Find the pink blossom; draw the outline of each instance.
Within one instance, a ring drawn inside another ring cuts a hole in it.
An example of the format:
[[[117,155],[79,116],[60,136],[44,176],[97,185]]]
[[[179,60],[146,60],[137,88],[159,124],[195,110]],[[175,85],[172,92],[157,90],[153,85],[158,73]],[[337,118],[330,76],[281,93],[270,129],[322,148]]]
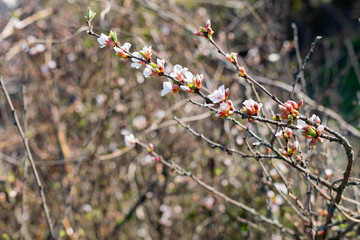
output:
[[[105,48],[103,47],[108,46],[115,47],[116,45],[116,43],[110,39],[110,37],[102,33],[101,34],[99,38],[97,38],[97,40],[100,46],[100,48]]]
[[[149,47],[145,46],[144,45],[143,50],[140,51],[140,53],[146,60],[150,62],[151,60],[152,51],[152,47],[151,46]]]
[[[203,74],[197,74],[194,79],[193,75],[192,77],[192,74],[186,74],[189,76],[186,76],[185,81],[187,84],[188,85],[184,85],[180,86],[183,90],[188,92],[193,93],[197,92],[201,87],[204,78]]]
[[[234,106],[231,100],[229,100],[225,103],[226,102],[220,103],[220,105],[219,109],[215,116],[217,117],[221,116],[219,117],[228,117],[232,115],[233,115],[234,111]]]
[[[120,48],[116,47],[115,45],[114,50],[116,52],[116,56],[123,58],[128,58],[131,56],[127,53],[129,53],[129,48],[130,50],[131,45],[130,43],[126,43]]]
[[[133,64],[132,62],[131,67],[138,69],[147,64],[143,61],[139,59],[141,59],[145,60],[139,52],[134,52],[133,51],[132,55],[137,58],[132,58]]]
[[[167,93],[171,92],[176,93],[180,90],[180,86],[178,84],[174,83],[170,80],[169,81],[163,82],[163,89],[161,93],[161,96],[165,96]]]
[[[225,86],[223,85],[221,86],[211,94],[207,96],[214,104],[225,102],[227,100],[229,92],[229,91],[228,87],[225,91]]]
[[[279,105],[279,107],[278,107],[281,112],[280,115],[281,118],[285,119],[289,119],[289,123],[290,123],[296,119],[297,119],[299,115],[299,111],[303,104],[303,100],[302,99],[297,103],[293,102],[295,101],[289,100],[283,105]]]
[[[244,107],[240,110],[244,113],[250,116],[258,116],[260,109],[263,105],[262,103],[258,103],[251,99],[247,100],[246,99],[243,103]],[[252,119],[248,119],[249,122],[255,121]]]
[[[180,82],[186,82],[191,80],[193,76],[193,75],[189,70],[188,72],[188,68],[184,67],[184,69],[181,65],[177,64],[176,64],[173,69],[173,72],[169,73],[171,74],[169,75]]]
[[[322,134],[324,130],[324,126],[322,125],[318,125],[318,127],[317,127],[307,124],[302,120],[298,120],[297,129],[298,127],[298,132],[299,132],[305,137],[311,139],[311,140],[309,143],[309,149],[311,150],[315,149],[315,145],[317,140],[320,143],[324,142],[323,141],[323,140],[320,136],[320,134]],[[315,115],[313,115],[310,119],[310,120],[314,121],[318,124],[320,124],[321,121],[319,117]]]

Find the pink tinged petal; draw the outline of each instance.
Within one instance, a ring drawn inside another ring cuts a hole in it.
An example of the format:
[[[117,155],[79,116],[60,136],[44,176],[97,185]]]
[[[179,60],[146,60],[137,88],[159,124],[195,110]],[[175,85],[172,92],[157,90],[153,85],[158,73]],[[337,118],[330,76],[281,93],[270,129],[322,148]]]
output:
[[[102,33],[101,34],[99,38],[97,38],[98,43],[100,44],[100,48],[101,48],[105,47],[108,41],[110,40],[108,36]]]
[[[124,50],[129,51],[129,49],[130,49],[132,45],[129,43],[125,43],[122,47]]]
[[[296,141],[292,144],[291,151],[293,155],[298,149],[299,147],[299,143],[300,142]]]
[[[317,129],[318,133],[321,134],[324,130],[324,126],[323,125],[319,125]]]
[[[163,82],[163,89],[161,93],[161,96],[165,96],[167,93],[172,92],[172,82],[170,81],[166,82]]]
[[[219,103],[226,100],[226,93],[225,86],[223,85],[221,86],[220,86],[218,90],[215,90],[212,94],[208,95],[208,98],[214,103]]]

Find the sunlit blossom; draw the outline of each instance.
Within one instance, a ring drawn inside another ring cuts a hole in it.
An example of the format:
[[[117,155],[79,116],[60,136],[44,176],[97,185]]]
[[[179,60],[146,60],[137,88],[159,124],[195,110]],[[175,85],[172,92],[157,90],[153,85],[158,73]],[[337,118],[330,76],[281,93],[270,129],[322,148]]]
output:
[[[225,89],[225,86],[223,85],[221,86],[211,94],[207,96],[214,104],[225,102],[227,100],[229,93],[229,88]]]
[[[258,116],[260,110],[263,105],[262,103],[258,103],[255,101],[251,99],[247,100],[246,99],[243,103],[244,107],[240,110],[247,115],[252,116]],[[254,120],[249,118],[248,121],[250,122],[254,121]]]
[[[320,136],[320,134],[322,134],[324,130],[325,129],[323,125],[320,125],[321,122],[319,117],[315,115],[313,115],[310,119],[311,121],[315,121],[318,125],[319,123],[318,127],[313,126],[309,124],[307,124],[302,120],[298,120],[298,122],[297,127],[299,132],[305,137],[311,139],[310,143],[309,144],[309,149],[311,150],[315,149],[315,145],[317,140],[320,144],[321,142],[322,144],[323,140]]]
[[[97,38],[97,40],[100,46],[100,48],[105,48],[103,47],[108,46],[115,47],[116,46],[116,42],[115,42],[108,36],[102,33],[101,34],[99,38]]]
[[[127,58],[130,57],[129,52],[131,45],[130,43],[126,43],[120,48],[115,46],[114,49],[115,53],[116,51],[116,56],[123,58]]]
[[[176,93],[180,90],[180,86],[179,85],[172,82],[172,80],[167,81],[163,82],[163,89],[161,93],[161,96],[165,96],[166,94],[171,92]]]
[[[133,64],[132,62],[131,67],[138,69],[145,65],[146,65],[145,59],[142,56],[139,52],[133,52],[132,55],[137,58],[132,58]],[[141,59],[143,60],[140,60]]]
[[[191,81],[192,77],[193,79],[193,75],[189,70],[188,72],[188,68],[184,67],[184,69],[181,65],[177,64],[173,67],[173,72],[169,73],[171,74],[169,75],[180,82],[186,82]]]
[[[231,100],[229,100],[226,102],[220,103],[219,109],[215,116],[218,117],[227,117],[233,115],[234,111],[234,106]]]

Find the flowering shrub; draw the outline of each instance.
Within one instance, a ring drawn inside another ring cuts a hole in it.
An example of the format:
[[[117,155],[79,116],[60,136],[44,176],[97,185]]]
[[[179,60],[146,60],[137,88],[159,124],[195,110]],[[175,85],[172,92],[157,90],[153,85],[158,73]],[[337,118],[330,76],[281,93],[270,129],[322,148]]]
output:
[[[154,77],[164,77],[163,87],[161,97],[171,93],[177,93],[181,90],[188,93],[196,94],[202,98],[202,103],[191,102],[196,105],[215,112],[215,117],[222,117],[233,122],[251,136],[259,141],[259,145],[266,146],[266,155],[259,147],[247,145],[251,156],[258,160],[265,158],[272,158],[282,160],[301,174],[308,176],[310,182],[315,179],[326,187],[330,187],[330,191],[334,190],[326,180],[330,178],[332,173],[326,170],[326,179],[322,179],[310,171],[304,159],[304,155],[301,151],[301,145],[305,145],[304,137],[311,140],[308,149],[314,150],[316,141],[323,144],[324,138],[342,144],[348,155],[348,168],[337,190],[336,197],[332,201],[327,203],[330,210],[326,214],[322,224],[324,226],[330,223],[334,215],[334,209],[340,201],[342,193],[349,178],[352,161],[351,147],[342,136],[320,124],[320,118],[315,115],[308,119],[300,113],[305,102],[301,99],[297,102],[290,100],[283,103],[248,74],[243,67],[238,64],[238,53],[225,53],[215,42],[213,38],[213,30],[209,19],[204,27],[200,27],[198,32],[194,32],[196,36],[203,37],[218,50],[218,51],[230,64],[234,65],[240,79],[244,79],[250,84],[256,87],[277,103],[279,112],[273,116],[273,120],[269,119],[268,114],[262,108],[264,104],[259,101],[267,101],[264,98],[260,99],[255,89],[256,102],[252,99],[243,100],[243,109],[237,109],[233,102],[229,97],[230,89],[222,85],[211,93],[206,94],[202,86],[205,78],[203,72],[195,75],[187,68],[175,63],[172,73],[165,72],[165,60],[158,58],[155,64],[152,60],[152,46],[145,46],[138,52],[130,53],[131,43],[126,43],[121,47],[114,32],[110,32],[109,36],[103,34],[99,35],[93,32],[91,22],[94,17],[88,17],[89,34],[98,37],[98,41],[101,48],[108,46],[112,47],[118,57],[131,58],[132,62],[131,67],[138,69],[144,67],[143,74],[145,78]],[[171,169],[171,172],[190,177],[201,186],[209,190],[212,188],[176,164],[165,160],[157,153],[153,145],[149,146],[136,139],[133,134],[124,136],[125,146],[137,144],[146,148],[156,162],[163,164]],[[298,213],[305,222],[309,222],[312,217],[310,211],[300,205],[286,184],[280,184],[284,190],[278,190],[278,195],[269,192],[272,207],[274,212],[285,202],[291,201],[284,195],[291,195],[296,202],[296,206],[291,205],[296,212],[299,208],[303,213]],[[268,142],[264,136],[258,137],[250,128],[252,124],[264,123],[273,125],[281,129],[276,132],[268,126],[273,139],[281,137],[278,141],[281,148],[276,148],[274,141]],[[177,119],[175,120],[194,135],[214,146],[218,146],[228,152],[236,153],[243,157],[248,156],[244,153],[240,153],[223,145],[216,143],[197,132]],[[161,219],[162,225],[171,226],[171,211],[163,206],[162,212],[167,212],[166,217],[164,213]],[[215,191],[215,195],[233,204],[246,210],[244,206],[219,192]],[[322,225],[313,226],[311,230],[313,237],[317,234],[326,235],[326,230],[317,231]],[[264,221],[282,229],[286,227],[261,215]],[[286,228],[285,232],[290,235],[295,235],[294,229]],[[294,134],[291,129],[297,129],[301,136]],[[247,119],[245,123],[240,123],[240,118]],[[250,212],[256,216],[260,216],[259,212]],[[328,200],[333,198],[325,195]],[[297,126],[293,124],[297,119]],[[280,186],[277,182],[275,186]]]

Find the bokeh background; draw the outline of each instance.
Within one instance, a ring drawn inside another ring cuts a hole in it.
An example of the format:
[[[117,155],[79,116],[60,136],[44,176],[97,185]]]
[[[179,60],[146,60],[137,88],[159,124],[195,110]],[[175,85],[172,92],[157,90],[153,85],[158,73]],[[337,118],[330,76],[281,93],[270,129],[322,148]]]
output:
[[[189,0],[59,1],[6,0],[0,2],[0,72],[22,123],[26,122],[30,145],[41,178],[55,229],[61,239],[288,239],[279,230],[263,223],[253,226],[248,221],[257,221],[253,216],[215,197],[185,177],[178,176],[154,161],[141,147],[125,148],[123,134],[130,132],[146,143],[152,143],[159,154],[175,162],[231,197],[244,203],[268,217],[277,219],[287,227],[306,231],[306,227],[287,205],[275,199],[256,160],[230,155],[192,135],[173,120],[174,115],[211,140],[246,152],[246,134],[230,122],[216,117],[209,111],[189,103],[188,98],[201,103],[201,98],[182,92],[160,96],[163,78],[144,78],[141,71],[130,68],[131,61],[118,59],[109,48],[100,49],[95,37],[87,35],[85,12],[89,5],[97,14],[93,22],[95,32],[108,34],[109,30],[116,30],[120,43],[131,42],[131,51],[139,51],[145,46],[152,46],[155,56],[166,59],[166,71],[171,72],[173,65],[179,64],[186,67],[195,74],[205,74],[204,89],[208,94],[223,84],[230,88],[230,97],[239,109],[244,100],[254,97],[249,85],[237,78],[233,67],[208,43],[194,35],[193,31],[210,19],[215,32],[214,39],[226,52],[238,52],[240,62],[250,74],[284,102],[289,98],[292,84],[299,67],[294,38],[294,24],[296,25],[300,55],[304,59],[315,36],[322,36],[305,68],[303,81],[297,86],[295,99],[303,98],[306,102],[302,113],[310,117],[314,112],[320,116],[324,124],[333,128],[348,138],[357,156],[359,151],[360,83],[359,55],[360,51],[360,2],[335,0],[279,1],[227,1]],[[3,93],[0,97],[0,232],[4,239],[47,239],[49,234],[31,169],[24,169],[25,152]],[[325,142],[313,152],[306,155],[312,171],[323,177],[326,167],[334,170],[334,179],[341,177],[346,161],[344,151],[334,143]],[[306,185],[302,177],[287,166],[278,162],[298,198],[306,201]],[[68,216],[63,219],[70,188],[79,159],[83,161],[76,176]],[[260,95],[268,116],[277,111],[277,105],[267,97]],[[268,140],[273,136],[265,126],[253,124],[252,128]],[[355,187],[348,192],[355,199],[360,197]],[[316,209],[326,208],[323,201],[315,202]],[[359,177],[359,167],[355,164],[352,176]],[[265,165],[271,174],[272,165],[265,161]],[[356,236],[358,227],[346,237]],[[27,102],[25,116],[23,100],[25,95]],[[315,211],[317,219],[322,221],[322,215]]]

